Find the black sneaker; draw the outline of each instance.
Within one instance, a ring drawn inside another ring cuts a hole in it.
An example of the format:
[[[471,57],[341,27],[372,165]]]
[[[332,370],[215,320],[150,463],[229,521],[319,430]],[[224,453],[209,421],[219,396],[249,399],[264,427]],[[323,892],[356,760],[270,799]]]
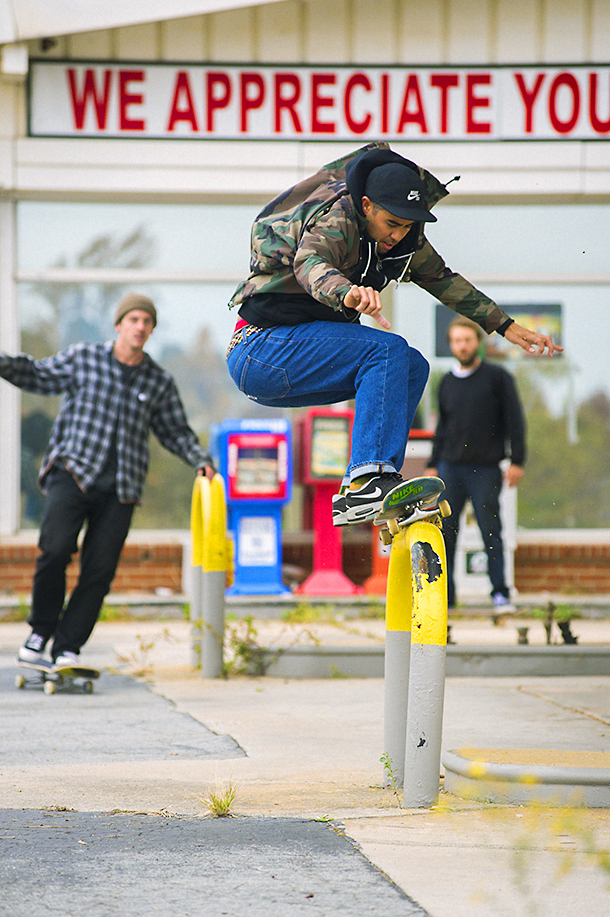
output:
[[[39,634],[32,632],[28,638],[19,650],[17,660],[21,662],[36,664],[43,662],[44,650],[48,639]]]
[[[341,526],[371,521],[380,510],[386,494],[404,480],[398,473],[384,473],[372,477],[356,490],[347,490],[344,494],[333,496],[332,504],[333,526]]]

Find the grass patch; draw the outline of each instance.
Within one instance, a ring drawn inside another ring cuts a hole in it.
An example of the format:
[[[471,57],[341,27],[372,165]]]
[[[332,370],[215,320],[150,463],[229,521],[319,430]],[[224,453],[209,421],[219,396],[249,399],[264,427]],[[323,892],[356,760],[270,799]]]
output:
[[[216,817],[232,817],[231,809],[236,797],[236,787],[230,782],[228,787],[223,790],[217,788],[201,799],[201,801],[207,808],[211,816]]]

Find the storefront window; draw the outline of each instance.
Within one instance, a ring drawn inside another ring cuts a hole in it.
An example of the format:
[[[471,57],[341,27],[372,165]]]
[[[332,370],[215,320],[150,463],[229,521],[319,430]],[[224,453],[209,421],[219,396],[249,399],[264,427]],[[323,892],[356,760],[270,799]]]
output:
[[[610,230],[610,205],[523,206],[465,206],[444,204],[434,209],[440,220],[428,229],[427,236],[449,266],[465,276],[511,314],[549,312],[559,327],[565,354],[533,360],[516,347],[495,348],[496,335],[489,337],[490,358],[500,360],[516,377],[528,420],[528,460],[518,499],[519,525],[529,528],[610,528],[610,489],[608,485],[607,456],[610,445],[610,377],[608,373],[605,336],[610,298],[610,277],[603,249]],[[437,356],[437,302],[415,285],[403,285],[395,294],[393,328],[428,356],[432,365],[431,382],[424,398],[426,425],[435,428],[435,385],[452,364],[451,358]]]
[[[150,296],[157,306],[159,322],[147,346],[148,353],[175,377],[190,423],[206,444],[210,425],[228,417],[261,416],[272,412],[242,397],[228,375],[223,357],[237,316],[226,305],[238,281],[247,274],[250,225],[257,208],[245,207],[23,203],[18,206],[18,287],[22,350],[40,359],[77,342],[106,340],[114,337],[113,319],[116,303],[123,294],[133,289]],[[143,503],[134,516],[136,528],[188,528],[189,504],[193,471],[161,448],[151,436],[151,464]],[[35,481],[59,399],[22,393],[22,456],[21,460],[22,528],[38,526],[43,502]]]
[[[130,289],[150,294],[159,309],[159,324],[148,345],[149,353],[176,377],[192,425],[206,442],[210,425],[225,418],[278,413],[257,406],[239,394],[226,372],[224,352],[236,318],[226,304],[238,281],[248,273],[250,226],[258,207],[242,205],[189,205],[23,202],[18,205],[18,288],[23,350],[40,358],[78,341],[104,340],[113,337],[112,317],[117,300]],[[529,205],[467,206],[446,202],[437,205],[438,222],[427,227],[427,236],[448,263],[510,311],[510,307],[552,303],[559,306],[565,355],[551,360],[517,360],[514,353],[499,357],[516,375],[530,416],[528,469],[519,494],[519,523],[529,527],[610,527],[610,510],[607,481],[602,479],[610,445],[610,393],[605,337],[610,291],[604,246],[610,230],[610,205]],[[155,444],[151,438],[151,465],[144,502],[134,518],[137,528],[187,527],[192,472]],[[42,504],[34,481],[58,400],[22,393],[22,526],[37,526]],[[432,360],[433,379],[448,368],[451,360],[435,357],[435,300],[413,284],[403,285],[394,293],[393,328]],[[434,391],[430,385],[422,414],[428,424],[434,421]],[[575,486],[586,479],[595,498],[586,501]],[[538,497],[543,482],[549,491]]]

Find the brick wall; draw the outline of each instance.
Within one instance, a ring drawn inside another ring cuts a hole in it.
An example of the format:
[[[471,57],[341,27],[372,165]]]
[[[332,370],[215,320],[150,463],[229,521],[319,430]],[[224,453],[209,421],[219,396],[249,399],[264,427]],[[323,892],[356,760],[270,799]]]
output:
[[[610,544],[529,544],[518,544],[515,556],[515,586],[520,592],[533,593],[545,591],[584,595],[610,593]]]
[[[610,593],[610,543],[534,543],[528,532],[528,543],[519,543],[515,556],[515,586],[522,593],[550,592],[581,595]],[[180,541],[163,541],[160,532],[154,540],[137,541],[133,533],[124,548],[112,589],[113,593],[152,592],[159,588],[166,588],[178,593],[182,591],[182,558],[183,546]],[[21,543],[21,538],[0,540],[0,593],[29,594],[38,549],[34,543]],[[344,572],[360,586],[371,573],[371,540],[355,533],[344,536]],[[311,532],[285,537],[283,557],[284,563],[302,569],[306,575],[311,572],[312,542]],[[78,571],[78,562],[75,558],[68,568],[68,589],[73,587]],[[554,542],[559,536],[554,532]]]
[[[183,547],[181,543],[165,543],[156,541],[152,543],[127,543],[124,547],[112,588],[114,593],[145,592],[153,592],[160,587],[169,589],[179,594],[182,590],[182,557]],[[39,551],[35,544],[17,545],[6,542],[0,542],[0,592],[19,595],[30,593],[35,561]],[[74,558],[68,568],[67,575],[69,591],[74,587],[78,573],[78,558]]]

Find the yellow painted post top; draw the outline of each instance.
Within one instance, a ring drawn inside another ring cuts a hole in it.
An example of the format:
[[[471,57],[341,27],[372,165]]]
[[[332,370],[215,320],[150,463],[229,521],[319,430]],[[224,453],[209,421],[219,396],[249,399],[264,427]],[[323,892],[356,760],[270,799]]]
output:
[[[198,567],[202,565],[203,559],[203,498],[202,494],[204,487],[209,486],[209,481],[205,476],[197,475],[194,482],[192,494],[190,526],[191,534],[191,565]]]
[[[403,528],[393,537],[389,564],[386,597],[386,631],[407,633],[411,631],[412,609],[411,558],[410,547],[407,543],[407,530]]]
[[[422,521],[407,527],[406,533],[411,565],[413,610],[411,644],[446,646],[447,638],[447,585],[446,558],[444,541],[440,528],[430,522]]]
[[[211,482],[204,476],[198,476],[195,481],[191,506],[192,566],[201,566],[204,572],[225,571],[227,567],[226,503],[223,477],[216,473]]]

